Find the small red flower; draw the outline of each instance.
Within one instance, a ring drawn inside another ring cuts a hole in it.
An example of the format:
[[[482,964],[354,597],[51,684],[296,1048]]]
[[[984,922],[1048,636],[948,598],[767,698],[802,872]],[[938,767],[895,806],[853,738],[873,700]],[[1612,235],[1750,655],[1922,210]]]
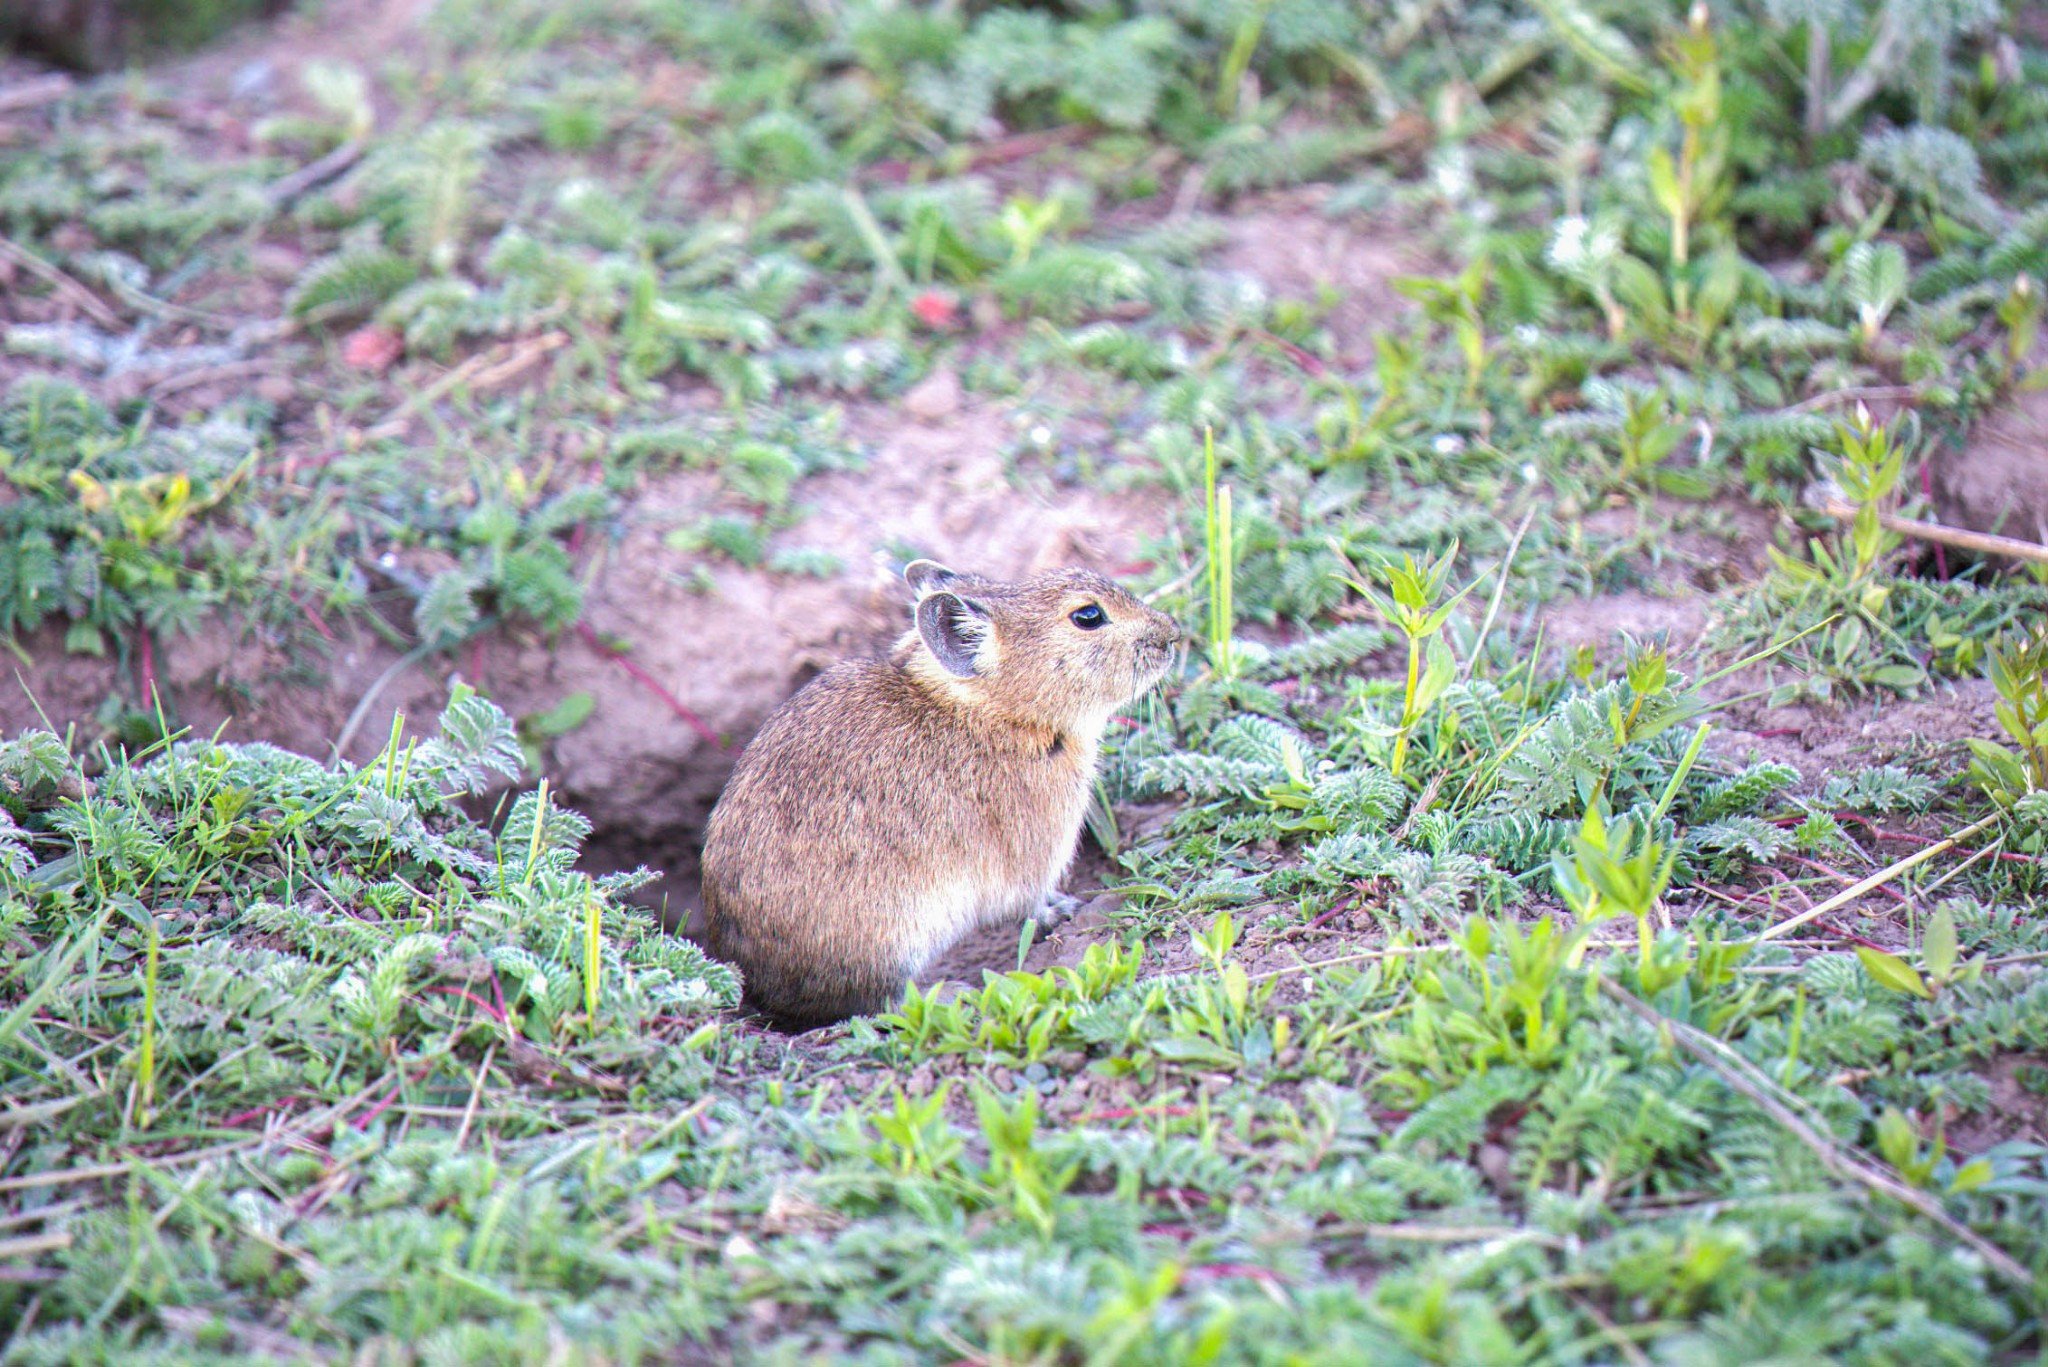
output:
[[[352,368],[381,372],[387,369],[399,359],[404,349],[403,338],[390,328],[371,325],[359,328],[343,340],[342,360]]]
[[[913,314],[923,325],[933,330],[948,330],[957,323],[959,310],[958,301],[952,293],[937,289],[929,289],[919,293],[911,302],[910,307]]]

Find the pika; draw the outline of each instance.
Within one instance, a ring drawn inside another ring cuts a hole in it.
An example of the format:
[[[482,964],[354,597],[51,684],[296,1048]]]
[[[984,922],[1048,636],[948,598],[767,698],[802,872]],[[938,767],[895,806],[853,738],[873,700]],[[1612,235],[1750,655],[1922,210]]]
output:
[[[1073,904],[1054,892],[1074,854],[1097,769],[1100,739],[1112,714],[1164,678],[1187,639],[1177,624],[1097,573],[1068,568],[1009,583],[982,579],[920,559],[903,571],[915,599],[914,624],[884,657],[845,661],[823,672],[773,713],[743,753],[711,816],[702,862],[706,947],[743,970],[747,1003],[789,1028],[807,1028],[890,1008],[908,980],[975,926],[1029,918],[1055,925]]]

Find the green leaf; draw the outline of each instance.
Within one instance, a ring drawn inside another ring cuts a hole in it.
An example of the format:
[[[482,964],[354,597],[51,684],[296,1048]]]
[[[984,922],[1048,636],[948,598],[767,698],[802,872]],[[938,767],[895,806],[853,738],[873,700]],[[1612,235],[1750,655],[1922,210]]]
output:
[[[1957,961],[1959,949],[1953,914],[1947,905],[1937,909],[1929,921],[1922,937],[1922,960],[1930,976],[1938,982],[1947,980]]]
[[[580,691],[566,696],[553,708],[527,716],[523,721],[530,732],[541,736],[556,737],[569,733],[585,723],[594,711],[594,700],[591,693]]]
[[[1684,203],[1674,162],[1668,151],[1660,146],[1650,151],[1647,167],[1649,184],[1658,207],[1668,216],[1678,218],[1684,210]]]
[[[1931,1000],[1933,994],[1926,985],[1920,973],[1895,955],[1865,946],[1856,946],[1856,954],[1871,977],[1890,990]]]
[[[1243,1060],[1235,1051],[1226,1049],[1206,1039],[1194,1036],[1172,1036],[1159,1039],[1150,1044],[1151,1051],[1162,1060],[1189,1066],[1234,1071],[1241,1067]]]
[[[1876,1136],[1878,1152],[1893,1168],[1904,1171],[1916,1162],[1919,1144],[1917,1135],[1903,1114],[1895,1108],[1887,1108],[1876,1124]]]
[[[1548,20],[1562,42],[1608,80],[1632,92],[1645,92],[1650,86],[1642,73],[1652,66],[1632,42],[1619,30],[1575,0],[1535,0],[1535,6]]]
[[[1432,638],[1430,645],[1427,666],[1418,681],[1413,708],[1414,715],[1420,717],[1441,697],[1455,679],[1456,667],[1452,653],[1440,640]]]

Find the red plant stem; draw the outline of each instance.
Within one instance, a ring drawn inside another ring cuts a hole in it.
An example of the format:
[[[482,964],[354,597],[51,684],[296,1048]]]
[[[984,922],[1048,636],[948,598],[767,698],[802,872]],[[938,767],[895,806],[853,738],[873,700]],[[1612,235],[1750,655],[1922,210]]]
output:
[[[1801,856],[1787,854],[1782,857],[1809,869],[1838,880],[1846,885],[1853,884],[1858,881],[1840,871],[1822,863]],[[1909,903],[1910,899],[1888,885],[1882,885],[1876,890],[1884,893],[1902,905]]]
[[[394,1085],[391,1094],[375,1105],[354,1122],[358,1130],[366,1131],[373,1122],[387,1109],[396,1102],[404,1089],[406,1080],[402,1079]],[[434,1067],[430,1064],[417,1071],[410,1080],[416,1084],[431,1074]]]
[[[318,613],[294,593],[288,593],[287,598],[301,613],[317,633],[330,644],[336,640],[335,634]]]
[[[652,692],[707,743],[717,748],[725,748],[722,740],[703,720],[649,673],[625,654],[602,641],[588,623],[580,621],[576,625],[577,634],[593,649],[616,662],[625,672]]]
[[[137,626],[139,664],[144,705],[149,706],[158,700],[157,683],[152,636],[146,626]]]
[[[1299,929],[1295,934],[1304,934],[1321,928],[1341,913],[1355,907],[1358,902],[1358,895],[1342,898],[1330,908]]]
[[[1271,1269],[1255,1265],[1230,1262],[1219,1262],[1193,1266],[1188,1269],[1188,1275],[1218,1279],[1229,1278],[1240,1278],[1253,1280],[1272,1285],[1282,1284],[1285,1280]]]
[[[1196,1114],[1196,1108],[1191,1106],[1162,1104],[1158,1105],[1135,1107],[1114,1107],[1090,1112],[1076,1118],[1074,1123],[1078,1124],[1109,1120],[1126,1119],[1155,1114],[1171,1117],[1184,1117]]]
[[[1181,1187],[1157,1187],[1150,1192],[1153,1196],[1177,1200],[1190,1205],[1207,1204],[1212,1198],[1212,1194],[1197,1189]]]
[[[1773,867],[1767,867],[1765,871],[1777,880],[1778,884],[1799,897],[1806,907],[1810,909],[1814,904],[1803,888],[1781,871]]]
[[[1823,918],[1817,918],[1810,923],[1814,928],[1859,946],[1883,952],[1890,952],[1883,946],[1856,933]]]
[[[1183,1242],[1191,1241],[1197,1232],[1183,1225],[1155,1222],[1141,1226],[1141,1233],[1153,1237],[1165,1237],[1177,1239]]]
[[[1909,833],[1884,831],[1871,826],[1872,838],[1925,846],[1941,843],[1938,839]],[[2040,857],[2008,851],[1995,851],[1989,856],[1995,860],[2028,864],[2038,864],[2042,862]],[[1973,856],[1982,852],[1958,846],[1953,853],[1964,856]]]
[[[281,1113],[289,1110],[298,1103],[298,1098],[287,1098],[280,1102],[270,1103],[239,1112],[218,1122],[220,1128],[236,1128],[250,1121],[269,1115],[274,1111]]]
[[[366,1130],[389,1106],[395,1103],[403,1089],[403,1082],[395,1084],[389,1096],[375,1105],[355,1121],[358,1130]]]
[[[1326,368],[1321,360],[1300,346],[1263,329],[1249,329],[1249,335],[1274,346],[1285,354],[1292,363],[1312,376],[1319,378],[1326,374]]]
[[[1919,466],[1919,477],[1922,493],[1931,506],[1933,499],[1933,493],[1931,485],[1931,467],[1929,462],[1923,458]],[[1933,547],[1938,577],[1944,581],[1950,580],[1950,573],[1947,565],[1944,546],[1939,542],[1934,542]]]
[[[1832,922],[1817,918],[1811,923],[1821,932],[1834,935],[1852,943],[1883,952],[1884,947]],[[1785,887],[1798,894],[1810,909],[1812,901],[1799,886],[1775,868],[1767,870]],[[1733,898],[1728,899],[1747,905],[1757,904],[1757,899],[1749,897]],[[1766,905],[1766,910],[1775,912],[1776,908]]]
[[[500,1007],[496,1007],[463,989],[445,985],[440,985],[429,989],[434,992],[458,997],[469,1002],[492,1018],[498,1025],[506,1024],[506,1014]]]
[[[1839,811],[1831,814],[1836,821],[1860,825],[1876,840],[1926,846],[1941,843],[1938,838],[1909,833],[1885,830],[1866,817],[1855,813]],[[2034,865],[2044,862],[2041,857],[2009,851],[1997,851],[1989,854],[1994,860]],[[1800,825],[1806,818],[1797,816],[1773,818],[1770,823],[1784,828]],[[1954,853],[1967,857],[1982,854],[1979,850],[1958,846]]]
[[[971,172],[1028,158],[1072,142],[1085,140],[1091,131],[1086,125],[1070,124],[1047,130],[1011,135],[985,144],[974,153],[965,170]],[[911,164],[903,159],[889,159],[872,163],[863,169],[863,174],[890,185],[909,180]]]

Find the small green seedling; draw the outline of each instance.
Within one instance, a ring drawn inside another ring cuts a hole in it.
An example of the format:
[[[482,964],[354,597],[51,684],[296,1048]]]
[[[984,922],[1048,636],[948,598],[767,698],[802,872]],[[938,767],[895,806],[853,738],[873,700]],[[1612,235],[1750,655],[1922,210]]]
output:
[[[1980,1188],[1995,1175],[1989,1159],[1979,1157],[1959,1167],[1949,1155],[1944,1136],[1938,1132],[1930,1145],[1923,1149],[1919,1136],[1911,1122],[1896,1108],[1887,1108],[1876,1124],[1877,1147],[1881,1156],[1913,1186],[1950,1195],[1959,1195]]]
[[[1443,597],[1459,550],[1455,541],[1444,554],[1424,568],[1405,552],[1400,562],[1383,561],[1378,572],[1385,590],[1351,580],[1346,581],[1402,632],[1407,644],[1407,665],[1401,718],[1389,767],[1397,777],[1403,773],[1410,739],[1417,725],[1453,682],[1457,665],[1449,649],[1437,637],[1456,608],[1478,585],[1477,579],[1447,598]]]
[[[2048,790],[2048,626],[2037,626],[2029,636],[2018,640],[2000,639],[1986,651],[1986,672],[1997,695],[1993,710],[2013,748],[1982,738],[1966,738],[1975,758],[1969,774],[1995,803],[2009,810],[2029,793]]]

